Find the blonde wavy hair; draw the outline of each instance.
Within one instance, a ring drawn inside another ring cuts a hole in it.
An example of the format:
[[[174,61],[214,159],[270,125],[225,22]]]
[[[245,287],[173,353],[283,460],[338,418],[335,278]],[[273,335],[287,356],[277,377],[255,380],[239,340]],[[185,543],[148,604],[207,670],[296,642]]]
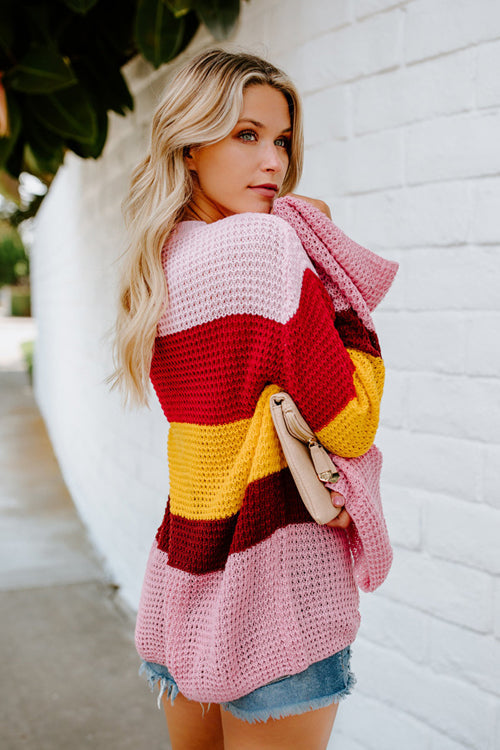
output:
[[[283,72],[258,56],[242,52],[230,52],[215,48],[201,53],[183,65],[172,78],[153,116],[150,149],[131,174],[128,193],[121,206],[129,239],[120,276],[117,319],[108,333],[113,337],[112,348],[114,370],[103,382],[121,390],[123,405],[148,406],[149,376],[158,322],[168,304],[167,284],[161,258],[164,245],[183,213],[192,196],[193,187],[192,178],[183,156],[188,148],[216,143],[229,135],[237,123],[243,103],[243,93],[247,86],[255,84],[269,85],[282,92],[287,99],[292,127],[288,168],[279,195],[290,193],[300,180],[303,160],[303,137],[301,100],[295,86]]]

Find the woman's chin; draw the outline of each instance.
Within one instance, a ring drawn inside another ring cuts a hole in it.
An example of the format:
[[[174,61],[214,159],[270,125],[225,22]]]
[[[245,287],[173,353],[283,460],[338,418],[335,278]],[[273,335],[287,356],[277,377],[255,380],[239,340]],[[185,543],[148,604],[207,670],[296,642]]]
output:
[[[222,217],[226,217],[235,214],[252,212],[250,213],[271,213],[274,201],[260,198],[256,200],[244,200],[236,202],[231,206],[222,206],[222,204],[218,204],[219,211]]]
[[[261,200],[257,201],[253,201],[252,206],[247,209],[247,211],[261,213],[271,213],[273,206],[274,201],[266,200]]]

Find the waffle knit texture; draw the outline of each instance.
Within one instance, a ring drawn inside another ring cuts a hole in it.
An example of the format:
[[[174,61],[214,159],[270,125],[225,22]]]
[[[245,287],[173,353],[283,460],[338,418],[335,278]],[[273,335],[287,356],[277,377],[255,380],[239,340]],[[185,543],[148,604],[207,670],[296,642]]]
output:
[[[182,221],[170,236],[161,255],[169,291],[169,304],[157,327],[150,378],[169,424],[168,451],[170,490],[163,519],[151,547],[141,592],[135,635],[137,652],[143,659],[166,665],[185,697],[204,702],[232,701],[277,678],[297,673],[353,643],[360,625],[358,587],[373,591],[386,577],[392,558],[378,487],[382,456],[374,444],[384,380],[384,366],[370,313],[387,292],[398,267],[348,239],[322,212],[295,198],[275,200],[272,214],[242,213],[211,223]],[[320,526],[309,517],[293,481],[273,425],[269,404],[272,393],[288,391],[306,420],[337,463],[342,477],[334,488],[343,493],[353,521],[348,531]]]

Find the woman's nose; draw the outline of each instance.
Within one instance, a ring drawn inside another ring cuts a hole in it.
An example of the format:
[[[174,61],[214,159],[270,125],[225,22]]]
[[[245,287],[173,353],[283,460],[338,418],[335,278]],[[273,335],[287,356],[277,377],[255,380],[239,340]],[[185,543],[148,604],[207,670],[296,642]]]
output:
[[[278,172],[283,169],[283,160],[282,160],[279,148],[273,144],[265,148],[265,153],[263,157],[263,165],[266,171]]]

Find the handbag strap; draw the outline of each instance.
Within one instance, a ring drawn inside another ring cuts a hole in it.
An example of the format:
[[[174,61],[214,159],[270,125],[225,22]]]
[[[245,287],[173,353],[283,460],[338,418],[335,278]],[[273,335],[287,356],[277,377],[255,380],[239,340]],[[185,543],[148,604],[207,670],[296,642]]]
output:
[[[313,464],[319,479],[323,482],[336,483],[340,477],[337,468],[323,445],[304,419],[295,403],[289,394],[282,392],[273,396],[274,402],[280,405],[287,430],[293,437],[299,440],[308,446]]]

